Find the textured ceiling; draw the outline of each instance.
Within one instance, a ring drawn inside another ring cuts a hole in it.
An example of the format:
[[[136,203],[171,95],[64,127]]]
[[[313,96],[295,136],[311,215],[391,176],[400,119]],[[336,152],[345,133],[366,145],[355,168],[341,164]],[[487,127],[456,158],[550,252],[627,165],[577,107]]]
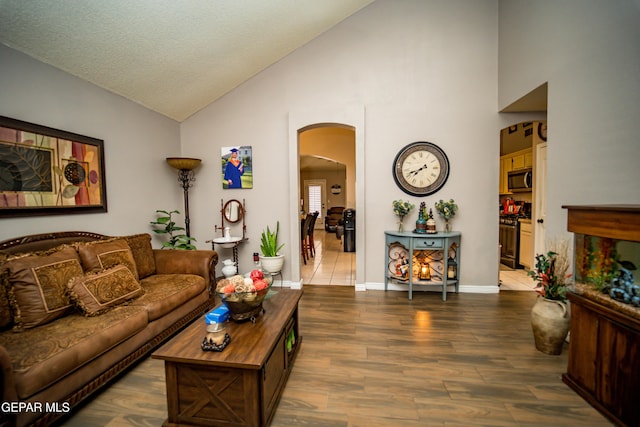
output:
[[[182,121],[242,83],[367,5],[374,0],[55,0],[0,0],[0,43],[113,92],[178,121]]]

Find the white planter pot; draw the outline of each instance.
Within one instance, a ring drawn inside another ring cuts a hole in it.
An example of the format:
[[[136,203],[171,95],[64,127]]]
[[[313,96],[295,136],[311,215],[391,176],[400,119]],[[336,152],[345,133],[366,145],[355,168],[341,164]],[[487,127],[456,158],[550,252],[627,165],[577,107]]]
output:
[[[278,255],[274,257],[269,257],[259,256],[260,261],[262,270],[269,273],[274,273],[281,272],[284,262],[284,255]]]

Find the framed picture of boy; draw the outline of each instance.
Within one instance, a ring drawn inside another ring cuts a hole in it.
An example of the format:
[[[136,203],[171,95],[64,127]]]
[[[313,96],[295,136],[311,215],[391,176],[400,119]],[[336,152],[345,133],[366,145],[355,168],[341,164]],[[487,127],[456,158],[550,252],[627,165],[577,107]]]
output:
[[[252,163],[252,146],[228,146],[221,149],[222,185],[223,189],[251,189],[253,186]]]

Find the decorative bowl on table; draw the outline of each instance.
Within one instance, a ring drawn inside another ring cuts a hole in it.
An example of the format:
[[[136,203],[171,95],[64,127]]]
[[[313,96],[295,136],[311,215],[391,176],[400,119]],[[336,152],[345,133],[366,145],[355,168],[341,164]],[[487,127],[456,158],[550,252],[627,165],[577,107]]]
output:
[[[245,277],[240,275],[236,275],[226,279],[219,280],[216,287],[216,293],[229,310],[230,316],[233,320],[240,321],[250,319],[255,322],[255,318],[264,311],[262,304],[269,291],[272,281],[271,275],[264,274],[258,270],[254,270]]]

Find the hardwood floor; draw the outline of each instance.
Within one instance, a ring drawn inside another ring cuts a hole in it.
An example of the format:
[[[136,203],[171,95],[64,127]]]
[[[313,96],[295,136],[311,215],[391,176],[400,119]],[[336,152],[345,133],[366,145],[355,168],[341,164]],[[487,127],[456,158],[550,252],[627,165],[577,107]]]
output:
[[[300,306],[300,332],[303,338],[301,349],[272,423],[274,427],[295,425],[322,426],[605,426],[612,425],[560,380],[567,367],[567,347],[560,356],[545,355],[535,349],[528,319],[536,295],[532,292],[502,291],[498,294],[450,294],[444,303],[437,292],[415,292],[413,301],[408,301],[406,292],[384,291],[355,292],[350,286],[305,286]],[[164,370],[161,360],[146,359],[66,421],[64,426],[159,426],[166,417]]]

